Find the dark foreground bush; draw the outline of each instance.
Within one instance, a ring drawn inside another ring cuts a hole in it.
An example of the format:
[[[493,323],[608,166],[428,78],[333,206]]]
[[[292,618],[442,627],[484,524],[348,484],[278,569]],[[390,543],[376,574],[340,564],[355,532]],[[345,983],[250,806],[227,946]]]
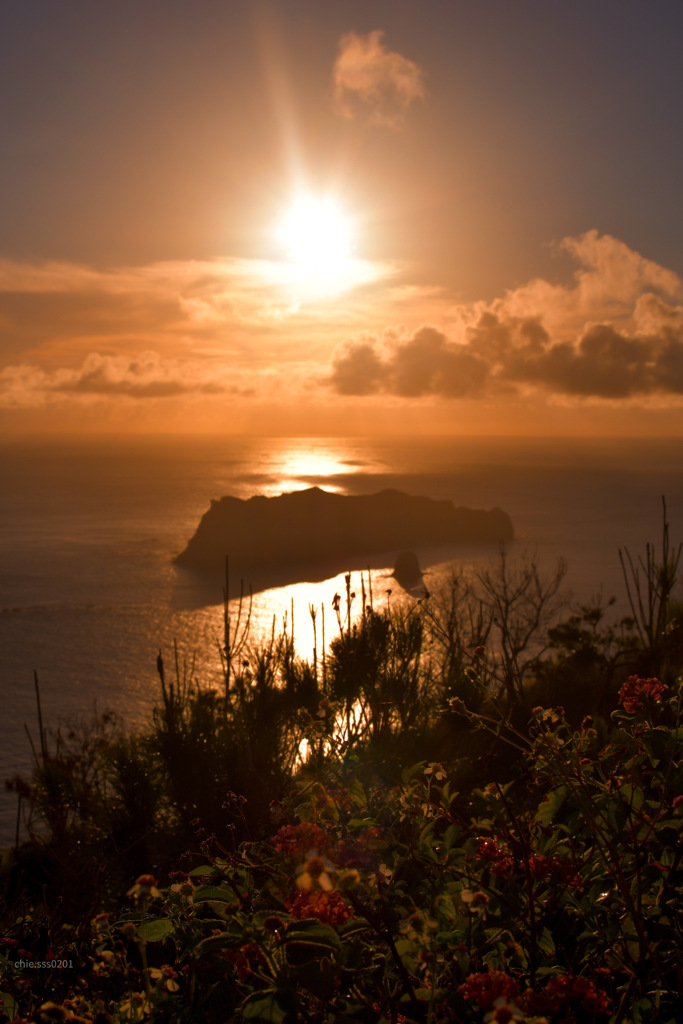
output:
[[[574,731],[559,710],[533,708],[528,737],[453,700],[452,710],[520,748],[515,779],[464,794],[454,792],[447,768],[435,762],[414,764],[392,788],[362,785],[354,759],[330,763],[316,778],[300,779],[296,794],[278,804],[270,836],[227,850],[206,837],[198,863],[188,871],[176,870],[163,886],[150,874],[139,877],[124,905],[58,937],[51,955],[69,963],[65,971],[14,966],[34,954],[20,948],[11,928],[4,937],[2,990],[7,1019],[23,1022],[45,1020],[186,1022],[268,1021],[277,1024],[350,1022],[566,1022],[675,1021],[680,1019],[683,874],[683,773],[680,687],[633,676],[623,684],[607,742],[588,718]]]
[[[532,561],[513,567],[507,560],[471,579],[454,577],[447,592],[406,607],[377,610],[361,582],[360,614],[353,620],[351,578],[346,579],[346,614],[338,594],[333,602],[338,635],[308,662],[299,658],[287,629],[258,647],[226,613],[223,690],[204,689],[177,661],[172,674],[159,656],[161,698],[148,731],[127,737],[108,715],[64,732],[43,727],[37,682],[39,732],[32,780],[10,779],[31,839],[3,854],[0,973],[6,1020],[27,1021],[227,1021],[316,1022],[559,1021],[675,1021],[680,988],[683,793],[679,674],[683,665],[683,632],[670,602],[680,551],[669,552],[666,523],[661,563],[647,550],[644,581],[631,565],[632,618],[609,625],[599,603],[560,620],[562,567],[547,581]]]

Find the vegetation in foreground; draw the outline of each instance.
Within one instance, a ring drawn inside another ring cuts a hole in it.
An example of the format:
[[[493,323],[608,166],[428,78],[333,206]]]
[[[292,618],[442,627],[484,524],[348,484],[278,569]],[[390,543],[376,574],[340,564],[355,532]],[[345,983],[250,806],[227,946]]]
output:
[[[334,598],[337,635],[326,655],[301,661],[286,630],[257,649],[249,646],[248,623],[226,621],[224,692],[203,689],[177,662],[172,682],[160,658],[161,701],[145,735],[123,736],[109,715],[86,727],[50,736],[41,721],[33,780],[13,779],[20,814],[45,827],[5,856],[0,966],[4,1019],[17,1021],[201,1021],[340,1022],[599,1022],[680,1021],[683,871],[683,781],[681,703],[683,632],[671,603],[681,549],[671,552],[665,524],[661,557],[650,548],[641,562],[622,556],[634,616],[610,627],[599,604],[561,618],[562,567],[546,582],[532,562],[513,568],[503,556],[498,566],[404,611],[374,608],[370,593]]]

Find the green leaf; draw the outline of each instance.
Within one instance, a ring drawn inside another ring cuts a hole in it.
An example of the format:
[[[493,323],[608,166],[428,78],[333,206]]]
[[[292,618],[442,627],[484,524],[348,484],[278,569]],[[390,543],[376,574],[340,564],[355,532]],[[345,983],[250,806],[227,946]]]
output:
[[[611,712],[610,718],[614,721],[627,721],[625,722],[637,721],[639,716],[637,714],[630,712],[626,712],[622,710],[616,710]]]
[[[292,942],[325,948],[338,950],[342,947],[340,937],[334,929],[327,925],[322,924],[315,919],[305,919],[299,921],[286,932],[286,940],[288,944]]]
[[[536,821],[543,825],[547,825],[551,823],[558,812],[563,805],[566,799],[568,791],[566,786],[560,786],[549,794],[547,798],[540,804],[535,816]]]
[[[638,786],[633,786],[629,783],[624,783],[621,788],[621,794],[624,799],[633,809],[638,810],[642,807],[644,800],[644,796],[642,788]]]
[[[677,836],[683,827],[680,816],[679,818],[665,819],[660,820],[655,823],[655,828],[658,833],[664,830],[672,830]]]
[[[352,936],[367,931],[371,927],[364,919],[353,918],[339,926],[339,934],[345,940]]]
[[[449,851],[461,834],[461,830],[460,826],[456,824],[451,824],[446,830],[444,836],[444,842],[447,850]]]
[[[650,1021],[653,1007],[652,1003],[648,998],[644,998],[632,1003],[631,1008],[632,1018],[635,1024],[645,1023],[646,1021]]]
[[[289,964],[296,967],[300,967],[308,965],[313,962],[318,963],[324,959],[329,960],[331,952],[330,948],[318,944],[305,941],[292,940],[286,943],[286,956]]]
[[[366,793],[362,785],[358,779],[354,779],[348,788],[349,795],[358,803],[364,806],[367,801]]]
[[[284,1024],[288,1015],[288,1010],[277,990],[272,989],[251,994],[243,1004],[241,1010],[242,1016],[246,1019],[267,1021],[273,1024]]]
[[[14,1018],[18,1010],[18,1006],[13,996],[4,992],[0,992],[0,997],[2,1000],[2,1004],[0,1007],[0,1013],[4,1013],[10,1021]]]
[[[195,949],[195,953],[198,958],[214,952],[218,950],[228,949],[240,946],[243,942],[242,936],[238,935],[236,936],[224,931],[216,935],[212,935],[207,937],[198,943]]]
[[[202,865],[192,869],[189,873],[189,877],[205,876],[214,875],[219,873],[217,868],[213,865]]]
[[[349,820],[348,827],[353,830],[364,829],[373,824],[373,818],[354,818]]]
[[[215,886],[207,886],[198,887],[192,895],[193,903],[210,902],[218,902],[227,903],[231,902],[235,899],[234,894]]]
[[[138,937],[147,942],[157,942],[162,941],[175,931],[173,922],[167,919],[160,919],[158,920],[146,921],[138,927],[137,931]]]
[[[428,762],[423,760],[416,763],[403,769],[402,774],[402,781],[404,785],[407,785],[416,778],[424,775],[423,769]]]
[[[659,728],[655,728],[644,735],[641,739],[646,750],[651,764],[654,768],[666,755],[670,746],[670,735],[669,730]]]
[[[555,955],[555,944],[550,930],[546,927],[544,927],[538,939],[538,946],[541,951],[550,955]]]

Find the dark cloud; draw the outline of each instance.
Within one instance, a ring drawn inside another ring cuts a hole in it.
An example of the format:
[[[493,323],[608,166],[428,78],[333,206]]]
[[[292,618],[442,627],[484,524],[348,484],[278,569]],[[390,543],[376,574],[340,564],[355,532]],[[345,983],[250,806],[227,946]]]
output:
[[[621,399],[652,394],[683,395],[683,328],[672,314],[661,317],[661,328],[657,333],[625,334],[610,324],[589,324],[575,342],[553,341],[538,318],[506,318],[487,310],[465,330],[463,341],[455,342],[436,326],[423,325],[407,340],[395,340],[387,348],[367,339],[355,345],[351,344],[335,359],[330,383],[341,394],[371,395],[382,391],[402,397],[440,396],[448,398],[473,397],[529,386],[568,396]]]
[[[566,343],[547,345],[540,351],[520,350],[504,363],[504,372],[511,380],[544,385],[554,391],[573,395],[609,398],[623,398],[653,390],[649,367],[653,354],[647,341],[625,337],[617,332],[612,325],[596,325],[589,328],[576,346]]]
[[[406,342],[396,345],[388,374],[389,386],[393,393],[407,397],[415,397],[427,394],[439,394],[454,397],[477,392],[485,381],[487,374],[486,364],[475,354],[459,346],[451,344],[440,330],[432,326],[423,326]]]
[[[348,345],[334,361],[332,378],[336,392],[343,395],[368,395],[384,390],[386,368],[377,354],[371,341],[361,341],[357,343]]]

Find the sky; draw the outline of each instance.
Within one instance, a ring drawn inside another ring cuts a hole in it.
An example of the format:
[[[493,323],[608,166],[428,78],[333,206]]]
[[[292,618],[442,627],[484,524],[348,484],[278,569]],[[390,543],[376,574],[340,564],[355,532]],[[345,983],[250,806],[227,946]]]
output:
[[[683,4],[678,0],[571,0],[269,0],[5,0],[0,11],[0,425],[3,436],[24,432],[216,432],[268,434],[484,434],[674,436],[683,435],[683,61]]]

